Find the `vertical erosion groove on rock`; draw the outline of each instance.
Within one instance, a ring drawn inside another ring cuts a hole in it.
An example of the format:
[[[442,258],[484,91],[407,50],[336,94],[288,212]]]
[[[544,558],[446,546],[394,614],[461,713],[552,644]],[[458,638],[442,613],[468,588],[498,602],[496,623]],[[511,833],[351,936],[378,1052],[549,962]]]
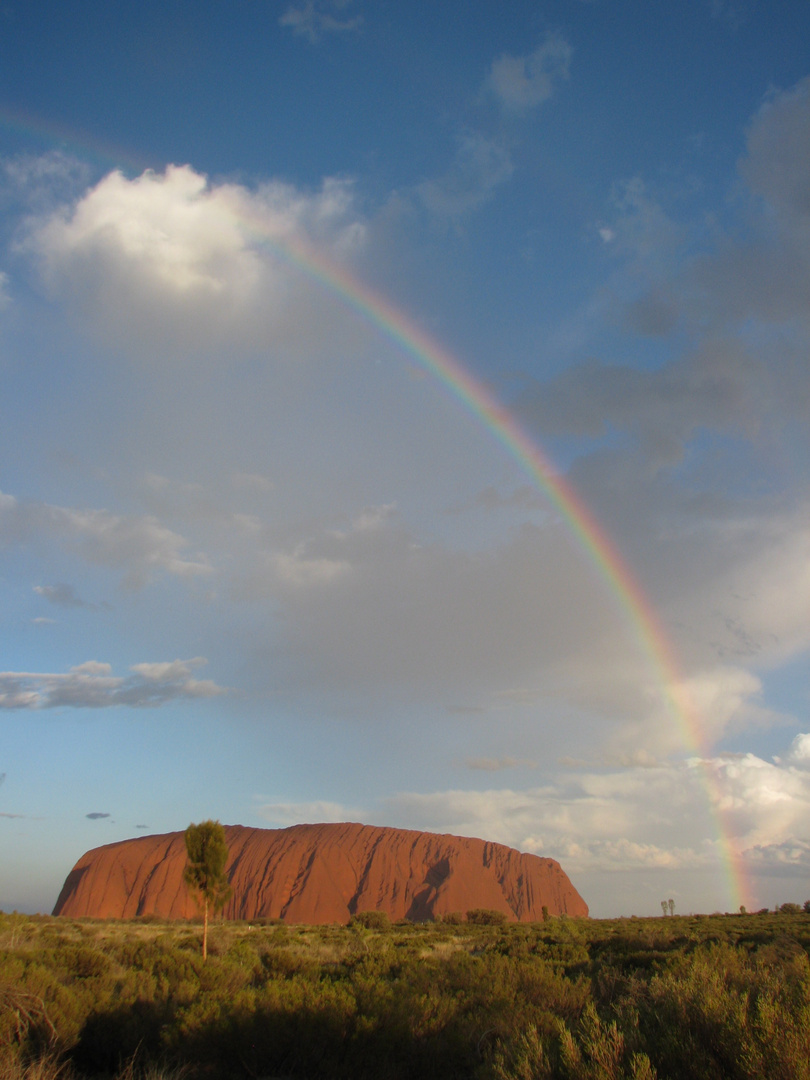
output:
[[[589,909],[556,860],[523,853],[509,847],[477,839],[347,823],[299,825],[278,830],[225,826],[229,855],[226,873],[233,891],[221,914],[227,919],[277,918],[296,923],[346,923],[353,914],[368,910],[382,910],[393,920],[406,918],[418,921],[483,907],[504,913],[511,921],[541,921],[544,912],[587,917]],[[87,851],[68,875],[54,910],[55,915],[127,918],[148,913],[169,918],[194,918],[198,914],[183,879],[187,856],[182,832],[135,838]]]

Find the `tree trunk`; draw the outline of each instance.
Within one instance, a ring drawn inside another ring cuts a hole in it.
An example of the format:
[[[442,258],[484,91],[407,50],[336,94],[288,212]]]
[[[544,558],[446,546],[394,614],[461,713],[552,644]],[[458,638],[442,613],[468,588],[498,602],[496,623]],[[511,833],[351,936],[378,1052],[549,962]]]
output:
[[[204,922],[203,945],[203,950],[202,952],[203,960],[207,960],[207,946],[208,924],[208,900],[206,896],[204,899]]]

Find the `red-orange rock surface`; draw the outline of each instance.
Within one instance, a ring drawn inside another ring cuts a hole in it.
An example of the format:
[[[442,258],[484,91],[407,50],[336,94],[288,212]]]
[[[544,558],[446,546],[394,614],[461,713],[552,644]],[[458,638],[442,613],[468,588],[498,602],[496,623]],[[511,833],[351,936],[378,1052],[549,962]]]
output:
[[[277,830],[225,826],[229,855],[226,871],[234,893],[222,912],[226,919],[280,918],[293,923],[346,923],[354,912],[382,910],[393,919],[422,920],[451,912],[482,908],[499,910],[515,921],[539,921],[544,904],[550,913],[587,916],[588,908],[557,862],[477,839],[345,823],[303,825]],[[68,875],[54,910],[54,915],[128,918],[149,913],[172,918],[195,917],[199,912],[182,877],[187,858],[183,832],[135,838],[87,851]]]

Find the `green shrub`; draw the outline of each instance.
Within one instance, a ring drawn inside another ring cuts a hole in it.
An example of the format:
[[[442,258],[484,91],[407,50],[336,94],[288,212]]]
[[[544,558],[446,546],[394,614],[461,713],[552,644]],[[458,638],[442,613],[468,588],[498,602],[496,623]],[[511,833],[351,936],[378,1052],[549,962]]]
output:
[[[508,920],[507,915],[500,911],[482,908],[471,909],[466,912],[466,921],[471,924],[483,926],[503,926]]]
[[[54,1080],[61,1067],[63,1080],[107,1079],[158,1080],[172,1070],[185,1069],[190,1080],[207,1077],[294,1076],[309,1080],[575,1080],[701,1080],[810,1080],[810,921],[803,912],[781,911],[755,919],[738,916],[618,920],[551,920],[530,925],[474,918],[468,923],[399,924],[383,933],[367,932],[369,912],[351,927],[220,924],[212,935],[218,946],[203,966],[194,928],[177,924],[0,916],[0,1032],[0,1080]]]
[[[626,1045],[625,1035],[615,1020],[609,1023],[603,1022],[590,1001],[582,1015],[578,1040],[565,1025],[560,1024],[560,1043],[559,1052],[563,1075],[571,1080],[656,1080],[657,1074],[645,1053],[631,1052]]]
[[[388,930],[391,925],[389,918],[386,912],[377,910],[369,910],[356,913],[350,918],[349,927],[358,927],[382,931]]]

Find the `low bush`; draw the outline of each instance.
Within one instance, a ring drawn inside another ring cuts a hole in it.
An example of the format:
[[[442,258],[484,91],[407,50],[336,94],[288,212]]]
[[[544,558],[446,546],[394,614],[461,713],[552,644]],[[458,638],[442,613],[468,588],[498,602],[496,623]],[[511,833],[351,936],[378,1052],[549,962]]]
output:
[[[465,920],[416,925],[383,923],[374,912],[359,913],[348,928],[219,923],[212,929],[212,955],[202,964],[196,927],[162,922],[38,919],[0,915],[0,1080],[113,1080],[159,1080],[164,1077],[289,1077],[305,1080],[619,1080],[754,1080],[810,1080],[810,921],[804,911],[730,916],[596,921],[553,919],[529,925],[506,924],[486,911]]]
[[[482,908],[468,910],[466,913],[466,921],[471,924],[482,926],[501,926],[507,924],[507,915],[503,912],[495,910]]]
[[[388,930],[391,925],[388,915],[384,911],[372,910],[359,912],[352,916],[349,923],[350,927],[358,927],[382,931]]]

